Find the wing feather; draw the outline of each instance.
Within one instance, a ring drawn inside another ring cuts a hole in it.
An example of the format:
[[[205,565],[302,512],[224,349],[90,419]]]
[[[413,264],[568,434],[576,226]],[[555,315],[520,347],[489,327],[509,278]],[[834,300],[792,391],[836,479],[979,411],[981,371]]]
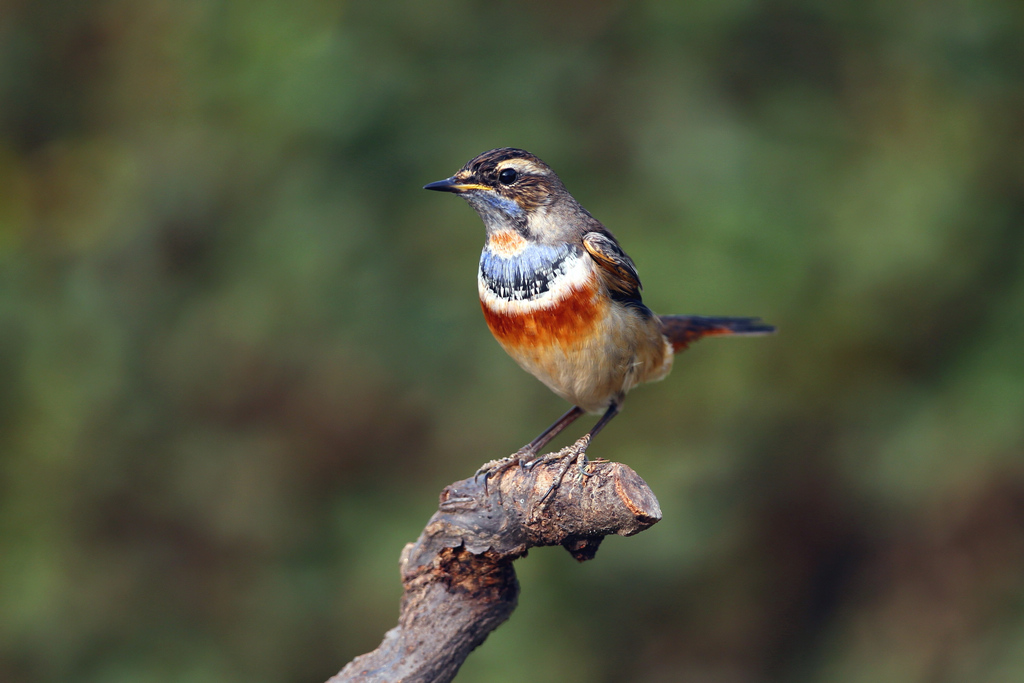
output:
[[[640,301],[642,286],[634,263],[610,234],[599,232],[587,232],[582,239],[583,245],[594,261],[600,268],[600,272],[605,283],[613,294],[617,293],[626,299]]]

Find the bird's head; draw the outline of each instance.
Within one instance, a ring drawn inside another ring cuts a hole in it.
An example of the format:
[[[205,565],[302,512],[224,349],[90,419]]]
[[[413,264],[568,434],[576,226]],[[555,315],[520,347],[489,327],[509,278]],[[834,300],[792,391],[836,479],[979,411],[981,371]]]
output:
[[[565,238],[561,233],[573,223],[563,215],[560,220],[554,220],[554,213],[571,214],[582,209],[565,189],[557,175],[539,158],[523,150],[511,148],[499,148],[484,153],[471,160],[450,178],[428,184],[423,189],[452,192],[461,196],[479,213],[489,232],[514,229],[527,236],[544,242]]]

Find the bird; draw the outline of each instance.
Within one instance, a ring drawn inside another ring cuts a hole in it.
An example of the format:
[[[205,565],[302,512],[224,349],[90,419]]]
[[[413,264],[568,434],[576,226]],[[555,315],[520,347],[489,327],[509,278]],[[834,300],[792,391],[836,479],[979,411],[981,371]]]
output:
[[[541,159],[525,150],[507,147],[489,150],[470,160],[451,177],[425,185],[423,189],[453,193],[463,198],[481,217],[487,234],[478,269],[478,292],[483,315],[495,339],[520,366],[573,406],[539,436],[501,462],[530,465],[548,442],[586,412],[602,415],[582,440],[584,463],[586,446],[619,412],[626,394],[637,385],[664,379],[672,368],[675,355],[703,336],[772,334],[776,329],[753,317],[710,317],[654,314],[642,301],[641,282],[635,265],[614,235],[569,193],[558,176]]]

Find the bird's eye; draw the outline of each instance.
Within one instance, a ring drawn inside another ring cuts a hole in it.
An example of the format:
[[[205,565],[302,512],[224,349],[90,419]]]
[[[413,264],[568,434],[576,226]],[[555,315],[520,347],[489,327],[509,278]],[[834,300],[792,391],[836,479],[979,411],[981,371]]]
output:
[[[518,177],[517,171],[511,168],[503,169],[498,176],[499,182],[504,185],[509,185],[515,182]]]

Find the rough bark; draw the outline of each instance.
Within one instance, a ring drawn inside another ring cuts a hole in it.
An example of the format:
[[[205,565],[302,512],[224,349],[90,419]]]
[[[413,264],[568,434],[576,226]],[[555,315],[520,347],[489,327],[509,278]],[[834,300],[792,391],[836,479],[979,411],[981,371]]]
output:
[[[485,640],[488,634],[508,618],[516,606],[519,588],[512,562],[535,546],[563,545],[579,562],[593,558],[604,536],[611,534],[629,536],[648,528],[662,518],[659,504],[647,484],[628,466],[608,461],[591,462],[583,475],[577,457],[586,450],[586,436],[572,446],[541,458],[531,467],[510,466],[486,481],[483,476],[457,481],[442,490],[439,507],[416,542],[408,544],[401,554],[400,567],[404,589],[398,626],[388,631],[378,649],[355,658],[327,683],[370,682],[440,683],[452,680],[468,654]]]

